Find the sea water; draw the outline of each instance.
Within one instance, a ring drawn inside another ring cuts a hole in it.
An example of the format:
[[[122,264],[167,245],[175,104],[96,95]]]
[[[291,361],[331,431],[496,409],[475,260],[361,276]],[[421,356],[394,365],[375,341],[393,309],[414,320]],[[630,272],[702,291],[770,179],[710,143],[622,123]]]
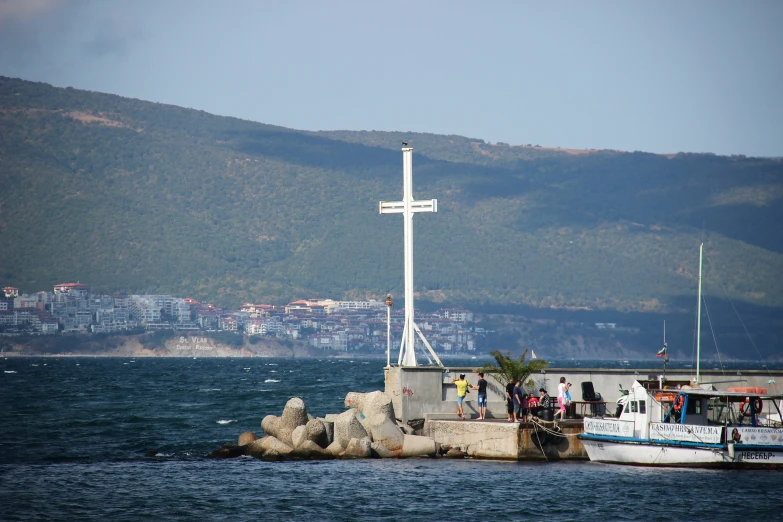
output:
[[[266,414],[280,414],[288,398],[299,395],[313,415],[342,412],[346,392],[383,389],[383,361],[362,359],[212,359],[13,357],[0,359],[0,520],[80,520],[201,519],[247,520],[553,520],[779,520],[783,474],[776,471],[691,470],[629,467],[582,462],[537,463],[434,459],[287,462],[269,463],[250,458],[211,460],[205,455],[227,442],[235,442],[241,431],[260,431],[260,421]]]

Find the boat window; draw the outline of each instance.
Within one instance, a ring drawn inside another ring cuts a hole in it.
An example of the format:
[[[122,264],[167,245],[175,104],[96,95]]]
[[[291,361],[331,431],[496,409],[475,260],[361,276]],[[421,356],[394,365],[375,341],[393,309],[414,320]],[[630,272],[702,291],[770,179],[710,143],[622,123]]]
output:
[[[630,412],[637,412],[637,406],[638,402],[636,401],[632,401],[630,402],[631,408]]]
[[[701,405],[701,399],[691,396],[688,401],[687,412],[689,414],[693,414],[700,415],[702,410]]]
[[[642,414],[646,414],[646,402],[644,401],[640,401],[639,404],[639,412]]]

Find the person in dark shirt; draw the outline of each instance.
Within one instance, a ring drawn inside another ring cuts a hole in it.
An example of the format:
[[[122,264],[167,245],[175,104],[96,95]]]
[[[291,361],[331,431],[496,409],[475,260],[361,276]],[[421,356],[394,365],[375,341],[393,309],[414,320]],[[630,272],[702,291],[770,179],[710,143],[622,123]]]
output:
[[[517,383],[514,388],[512,393],[513,403],[514,408],[513,411],[513,422],[518,422],[519,418],[522,414],[522,408],[523,398],[524,394],[522,388],[518,385],[522,384],[518,382]]]
[[[515,384],[515,380],[512,378],[510,378],[508,383],[506,386],[507,411],[507,422],[512,422],[513,421],[512,417],[513,413],[513,391]]]
[[[477,400],[479,409],[479,419],[483,421],[486,417],[487,405],[487,382],[484,378],[484,374],[480,371],[478,374],[479,379],[477,385],[472,387],[478,391],[478,396]]]
[[[538,406],[530,412],[531,414],[540,417],[540,413],[545,409],[549,408],[550,398],[547,392],[544,388],[540,388],[539,391],[540,396],[539,397]]]

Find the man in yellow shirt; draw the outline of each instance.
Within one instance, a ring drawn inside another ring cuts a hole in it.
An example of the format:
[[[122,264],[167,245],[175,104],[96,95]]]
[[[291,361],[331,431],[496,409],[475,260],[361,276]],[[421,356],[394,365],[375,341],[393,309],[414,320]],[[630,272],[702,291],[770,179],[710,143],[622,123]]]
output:
[[[463,408],[463,402],[468,390],[471,386],[465,378],[465,374],[460,374],[458,379],[453,379],[451,382],[457,386],[457,414],[462,420],[466,420],[465,419]]]

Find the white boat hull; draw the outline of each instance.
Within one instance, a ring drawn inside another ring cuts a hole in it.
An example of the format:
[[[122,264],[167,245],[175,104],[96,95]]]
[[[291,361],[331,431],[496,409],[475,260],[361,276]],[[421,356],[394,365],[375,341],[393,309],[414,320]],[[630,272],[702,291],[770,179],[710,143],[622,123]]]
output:
[[[754,446],[742,448],[739,444],[734,446],[733,457],[727,444],[714,447],[683,446],[641,441],[628,442],[582,439],[584,447],[591,461],[598,462],[647,466],[692,467],[732,467],[755,468],[783,467],[783,447],[765,448]]]

